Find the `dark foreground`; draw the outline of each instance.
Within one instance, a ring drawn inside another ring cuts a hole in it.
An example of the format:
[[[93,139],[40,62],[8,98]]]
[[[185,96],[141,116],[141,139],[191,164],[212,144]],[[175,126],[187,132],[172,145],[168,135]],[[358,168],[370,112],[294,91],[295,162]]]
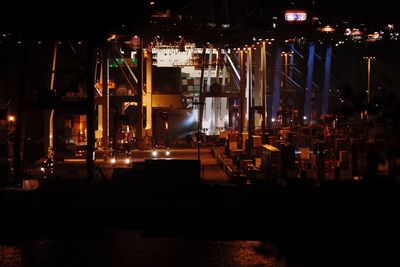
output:
[[[400,221],[399,217],[400,187],[391,181],[327,183],[317,188],[306,183],[294,182],[282,187],[267,183],[249,187],[196,185],[174,186],[165,183],[160,186],[126,183],[98,185],[57,181],[41,186],[39,190],[28,192],[18,192],[2,191],[0,202],[1,217],[0,226],[0,266],[211,266],[400,266]],[[21,265],[4,265],[4,250],[21,256]]]

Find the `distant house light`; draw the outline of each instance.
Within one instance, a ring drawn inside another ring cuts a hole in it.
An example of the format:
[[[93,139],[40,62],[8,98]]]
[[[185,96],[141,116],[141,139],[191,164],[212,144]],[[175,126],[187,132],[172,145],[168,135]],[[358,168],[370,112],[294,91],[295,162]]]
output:
[[[362,39],[363,31],[362,33],[359,29],[355,28],[354,28],[351,33],[351,38],[354,40],[358,40]]]
[[[323,32],[330,33],[335,32],[335,29],[332,27],[328,25],[324,27],[320,30]]]
[[[374,34],[368,34],[367,39],[366,41],[369,42],[373,42],[378,41],[382,39],[382,36],[377,32],[372,33]]]
[[[386,28],[388,30],[394,30],[394,24],[388,24]]]

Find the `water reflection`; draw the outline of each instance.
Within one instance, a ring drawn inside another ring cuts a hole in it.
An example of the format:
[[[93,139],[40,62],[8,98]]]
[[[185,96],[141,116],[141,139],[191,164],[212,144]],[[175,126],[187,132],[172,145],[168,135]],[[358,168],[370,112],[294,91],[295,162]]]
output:
[[[144,238],[137,234],[118,233],[114,232],[108,234],[108,241],[103,243],[103,247],[104,251],[113,251],[106,260],[111,266],[264,266],[271,267],[275,266],[275,260],[270,257],[265,257],[258,252],[257,247],[263,244],[259,241],[224,241],[202,240],[196,240],[180,238]]]
[[[23,266],[22,263],[22,251],[20,247],[15,245],[8,245],[0,244],[0,266],[3,267],[18,267]]]
[[[156,237],[147,237],[138,232],[129,232],[107,231],[90,237],[77,235],[49,240],[42,239],[21,241],[16,244],[0,244],[0,267],[9,267],[78,266],[116,266],[121,267],[130,266],[252,266],[281,267],[273,256],[267,256],[259,251],[264,244],[259,241],[227,241],[199,240],[182,238]]]
[[[227,241],[193,239],[170,237],[153,237],[144,235],[140,232],[128,231],[102,231],[98,233],[76,233],[44,239],[37,239],[21,240],[10,243],[0,241],[0,267],[61,267],[94,266],[98,267],[109,266],[123,267],[168,266],[216,266],[281,267],[312,267],[361,266],[400,266],[399,244],[398,240],[376,242],[354,241],[348,240],[310,241],[282,242],[278,247],[269,242],[225,240]]]

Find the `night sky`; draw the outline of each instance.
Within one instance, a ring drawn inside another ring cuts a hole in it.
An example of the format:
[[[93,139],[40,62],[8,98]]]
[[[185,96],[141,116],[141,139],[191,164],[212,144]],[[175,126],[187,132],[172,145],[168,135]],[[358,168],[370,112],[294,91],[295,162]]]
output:
[[[115,2],[109,1],[104,4],[99,1],[82,1],[72,0],[70,1],[55,1],[50,4],[46,1],[35,1],[22,3],[15,1],[8,2],[0,17],[0,30],[34,33],[50,33],[85,34],[94,30],[107,31],[114,29],[123,24],[135,26],[146,18],[151,10],[148,0],[122,1]],[[382,0],[377,4],[370,4],[366,1],[357,0],[353,1],[339,0],[334,1],[310,0],[297,1],[277,0],[268,1],[256,0],[250,0],[243,2],[250,8],[255,7],[263,11],[266,15],[274,11],[287,8],[306,7],[319,15],[338,18],[342,17],[359,22],[368,23],[383,22],[388,23],[393,21],[400,22],[393,1]],[[158,0],[152,8],[161,9],[171,8],[173,14],[178,14],[183,6],[197,2],[199,9],[203,9],[211,0],[184,0],[180,1],[166,0]],[[230,5],[239,8],[241,0],[229,0]],[[230,13],[238,12],[237,8]],[[195,10],[201,13],[206,11],[200,10]]]

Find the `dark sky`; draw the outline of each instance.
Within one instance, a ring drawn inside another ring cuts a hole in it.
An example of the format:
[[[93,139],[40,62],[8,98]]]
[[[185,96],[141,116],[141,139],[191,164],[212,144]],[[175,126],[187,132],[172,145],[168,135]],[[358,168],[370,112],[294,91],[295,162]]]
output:
[[[86,32],[98,29],[109,28],[122,23],[127,23],[134,24],[146,17],[149,12],[149,0],[112,1],[108,1],[104,4],[100,1],[69,0],[51,1],[38,0],[38,1],[23,2],[17,1],[8,1],[7,8],[2,7],[2,14],[0,17],[0,30],[24,30],[30,32]],[[281,8],[303,6],[312,6],[315,12],[330,17],[344,17],[355,20],[368,23],[370,21],[386,22],[399,21],[397,10],[394,6],[395,1],[385,0],[376,1],[376,4],[371,4],[365,0],[332,0],[332,1],[320,0],[228,0],[230,4],[237,3],[238,9],[241,1],[248,5],[256,5],[262,7],[267,14],[272,10]],[[172,7],[173,12],[177,12],[182,7],[190,3],[197,1],[201,3],[207,2],[212,0],[154,0],[161,9]],[[208,12],[205,10],[200,10],[200,12]]]

